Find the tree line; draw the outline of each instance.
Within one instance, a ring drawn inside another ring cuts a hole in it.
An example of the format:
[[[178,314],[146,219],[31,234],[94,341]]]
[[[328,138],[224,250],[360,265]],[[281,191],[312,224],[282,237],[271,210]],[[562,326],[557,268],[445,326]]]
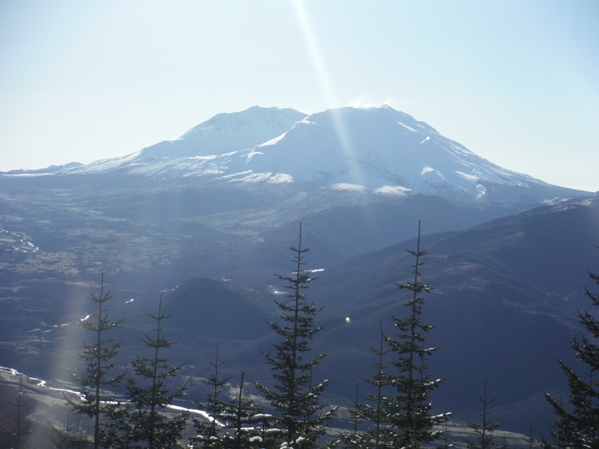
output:
[[[360,399],[358,388],[351,412],[352,429],[332,433],[329,429],[335,417],[336,407],[324,404],[321,398],[329,380],[314,380],[313,373],[327,354],[312,354],[310,343],[323,327],[314,321],[321,308],[307,299],[306,291],[313,280],[310,271],[304,269],[304,258],[309,249],[302,246],[302,230],[300,225],[298,246],[292,248],[294,270],[291,276],[278,275],[287,290],[286,300],[275,300],[280,320],[267,323],[279,339],[270,350],[260,352],[273,371],[270,382],[254,381],[255,386],[270,406],[268,411],[244,397],[245,374],[241,372],[239,393],[235,399],[223,398],[222,389],[230,379],[221,377],[219,370],[223,363],[217,355],[210,363],[214,371],[205,382],[209,388],[206,401],[195,401],[198,409],[205,411],[205,417],[194,416],[186,408],[175,412],[167,408],[184,395],[187,385],[173,386],[173,381],[183,366],[173,365],[164,354],[173,343],[165,337],[163,323],[168,317],[162,311],[162,293],[159,300],[157,313],[147,315],[155,325],[142,341],[148,354],[131,359],[131,372],[113,374],[115,357],[121,345],[111,335],[123,322],[109,320],[107,304],[112,295],[105,290],[102,274],[100,293],[90,295],[98,311],[82,324],[91,337],[90,342],[84,342],[80,356],[85,364],[85,371],[74,378],[81,391],[78,398],[66,397],[69,407],[90,422],[86,430],[53,424],[55,435],[53,448],[139,448],[160,449],[179,448],[208,449],[313,449],[317,448],[376,449],[436,447],[448,448],[454,445],[445,431],[451,412],[435,413],[431,396],[433,391],[442,385],[442,379],[430,376],[426,362],[438,349],[426,346],[426,335],[434,327],[422,321],[425,296],[433,288],[421,281],[422,259],[429,253],[420,248],[420,224],[416,249],[407,251],[414,259],[411,282],[395,284],[408,295],[401,317],[392,316],[396,335],[386,335],[381,326],[379,346],[372,348],[375,358],[372,377],[361,379],[371,387],[371,393]],[[567,405],[546,394],[556,416],[549,435],[542,437],[540,443],[543,449],[576,449],[599,448],[599,381],[592,376],[599,368],[599,321],[587,312],[579,312],[581,322],[592,337],[575,338],[572,344],[576,357],[590,369],[590,380],[585,380],[564,362],[560,362],[569,386],[570,397]],[[468,449],[506,449],[507,444],[495,445],[493,433],[500,425],[491,420],[488,406],[495,400],[487,398],[486,382],[481,400],[480,421],[468,423],[475,438],[462,441]],[[16,426],[4,426],[3,430],[13,436],[15,448],[25,448],[22,442],[31,429],[21,416],[25,404],[21,385],[15,406],[19,414]],[[116,397],[110,391],[119,385],[125,388],[125,399]],[[599,294],[584,289],[594,305],[599,305]],[[185,440],[182,435],[189,424],[193,426],[193,435]],[[588,272],[591,279],[599,286],[599,275]],[[531,449],[534,442],[532,430],[528,441]]]

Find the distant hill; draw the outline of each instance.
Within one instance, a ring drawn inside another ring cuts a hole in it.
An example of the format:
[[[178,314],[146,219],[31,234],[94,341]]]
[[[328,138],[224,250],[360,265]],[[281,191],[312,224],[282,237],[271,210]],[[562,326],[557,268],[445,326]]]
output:
[[[244,340],[254,340],[269,334],[269,330],[264,325],[264,318],[269,316],[269,308],[259,305],[240,290],[234,288],[225,282],[195,277],[178,288],[171,294],[165,297],[163,309],[164,313],[171,316],[168,326],[177,334],[182,333],[181,337],[187,340],[195,335],[205,335],[223,341],[243,339]]]

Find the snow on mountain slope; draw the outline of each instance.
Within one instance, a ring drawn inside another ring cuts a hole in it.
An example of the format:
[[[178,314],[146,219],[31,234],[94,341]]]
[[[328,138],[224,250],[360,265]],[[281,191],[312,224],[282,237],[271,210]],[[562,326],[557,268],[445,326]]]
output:
[[[402,196],[411,191],[465,201],[495,201],[524,196],[539,200],[585,193],[550,185],[526,175],[504,169],[477,155],[456,142],[441,135],[432,127],[388,106],[375,108],[344,108],[332,109],[306,116],[300,112],[290,109],[252,107],[242,112],[218,115],[190,130],[178,139],[163,142],[122,158],[97,161],[88,165],[63,169],[58,175],[111,172],[165,179],[187,178],[218,185],[236,186],[285,184],[357,193],[371,192],[375,194]]]
[[[165,175],[169,177],[219,172],[222,171],[214,167],[228,164],[228,153],[250,148],[279,136],[304,118],[306,114],[292,109],[266,108],[255,106],[244,111],[232,113],[221,113],[189,130],[179,138],[169,141],[164,141],[123,157],[95,161],[84,166],[65,171],[64,173],[75,174],[95,173],[105,171],[124,170],[132,174]],[[216,157],[225,154],[224,158]]]
[[[288,130],[308,115],[292,109],[264,108],[254,106],[242,112],[218,114],[209,120],[193,128],[177,139],[163,142],[143,149],[140,154],[141,157],[185,157],[218,155],[238,150],[251,148],[276,137]]]
[[[384,106],[379,108],[358,109],[352,108],[334,109],[311,115],[298,124],[280,138],[260,145],[247,154],[247,166],[254,172],[275,172],[290,174],[296,182],[316,182],[331,185],[342,183],[361,185],[373,189],[397,185],[423,193],[445,195],[450,192],[456,197],[482,198],[486,192],[485,183],[526,187],[531,183],[545,184],[533,178],[504,169],[478,156],[461,145],[442,136],[432,127],[390,107]]]

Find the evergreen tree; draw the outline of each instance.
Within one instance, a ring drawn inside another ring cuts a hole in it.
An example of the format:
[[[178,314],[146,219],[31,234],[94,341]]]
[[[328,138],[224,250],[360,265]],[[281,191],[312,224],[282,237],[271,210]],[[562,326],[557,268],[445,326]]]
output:
[[[599,344],[594,341],[599,338],[599,320],[586,311],[579,312],[580,321],[594,340],[584,335],[581,339],[574,338],[572,345],[577,359],[587,366],[589,381],[585,379],[560,359],[560,364],[568,382],[570,395],[570,407],[565,406],[554,399],[546,393],[547,399],[552,406],[556,417],[551,434],[551,438],[557,447],[570,447],[575,449],[590,448],[599,448],[599,383],[596,379],[596,374],[599,370]],[[599,306],[599,293],[595,294],[585,287],[585,292],[595,306]],[[589,272],[589,276],[599,286],[599,275]],[[545,440],[544,447],[552,446]]]
[[[255,424],[255,436],[250,439],[251,443],[257,442],[260,448],[272,449],[276,447],[277,437],[280,433],[279,429],[275,428],[274,423],[278,420],[273,415],[264,412],[254,415],[249,421]]]
[[[390,376],[383,371],[390,367],[383,365],[383,356],[391,351],[384,349],[385,338],[381,323],[381,337],[380,344],[378,349],[370,347],[378,357],[377,363],[374,365],[375,373],[371,378],[361,378],[367,383],[375,388],[375,392],[371,393],[366,396],[366,402],[359,403],[356,396],[355,409],[352,413],[355,423],[354,430],[349,436],[342,437],[347,447],[354,448],[371,447],[375,449],[387,447],[392,447],[391,441],[385,439],[384,427],[388,425],[383,408],[383,403],[385,399],[384,388],[390,385]],[[357,421],[367,422],[371,427],[362,432],[357,432]]]
[[[15,444],[12,448],[19,449],[24,448],[23,439],[28,434],[32,433],[31,424],[23,415],[24,407],[29,404],[32,400],[24,400],[23,393],[23,376],[19,375],[19,388],[15,402],[10,402],[8,403],[16,408],[16,416],[14,426],[11,427],[0,424],[0,429],[5,433],[14,438]]]
[[[446,420],[444,424],[443,440],[442,444],[437,448],[442,449],[450,449],[455,447],[455,446],[452,441],[448,429],[448,420]]]
[[[167,359],[162,355],[161,351],[169,348],[173,343],[164,336],[162,321],[169,317],[162,313],[162,292],[159,301],[158,315],[148,314],[148,316],[156,322],[155,337],[147,335],[142,341],[144,345],[151,350],[151,357],[145,357],[137,356],[131,361],[135,376],[129,376],[125,383],[130,403],[130,407],[121,408],[113,417],[115,425],[114,429],[119,434],[121,447],[135,448],[166,449],[181,447],[178,442],[189,418],[189,414],[185,412],[173,416],[165,413],[167,406],[171,404],[173,399],[181,397],[186,389],[186,385],[173,391],[169,390],[167,383],[168,379],[176,376],[183,366],[172,366]]]
[[[487,398],[487,389],[486,380],[485,378],[484,387],[484,395],[478,399],[482,402],[482,411],[480,415],[482,419],[480,424],[469,422],[468,425],[478,436],[476,442],[469,439],[464,439],[467,444],[467,449],[492,449],[496,447],[494,444],[494,431],[500,427],[500,424],[492,422],[490,418],[491,413],[487,409],[488,406],[496,400],[496,398],[489,400]],[[507,449],[507,444],[497,447],[501,449]]]
[[[533,433],[533,422],[531,418],[529,430],[529,435],[527,439],[526,440],[528,444],[528,449],[533,449],[533,447],[537,440],[534,438]]]
[[[340,440],[344,442],[346,448],[357,448],[362,447],[362,432],[359,431],[359,424],[362,422],[360,418],[359,409],[362,405],[359,401],[359,382],[356,386],[356,390],[355,399],[353,402],[353,409],[349,410],[350,415],[352,424],[352,431],[349,433],[339,433]]]
[[[386,396],[382,404],[383,413],[388,424],[383,430],[385,440],[395,447],[417,448],[438,438],[443,433],[432,428],[444,422],[450,414],[432,415],[433,404],[430,398],[430,393],[440,385],[441,379],[432,380],[426,371],[425,356],[431,356],[436,349],[424,347],[425,334],[434,327],[421,321],[424,299],[420,294],[432,291],[429,286],[420,282],[420,268],[423,264],[420,259],[429,253],[420,249],[420,224],[419,222],[417,245],[417,250],[407,250],[415,259],[412,283],[395,283],[399,288],[409,290],[413,297],[403,304],[408,310],[408,317],[403,319],[392,316],[394,326],[400,331],[396,338],[385,337],[391,351],[397,354],[397,360],[392,364],[399,370],[398,374],[388,376],[388,381],[396,391],[396,394]]]
[[[219,362],[219,352],[217,347],[215,362],[209,361],[210,365],[214,368],[214,372],[206,382],[210,388],[207,402],[203,402],[195,401],[198,408],[204,410],[211,416],[207,423],[203,420],[196,418],[192,418],[197,434],[192,440],[192,446],[207,449],[217,448],[221,447],[221,442],[219,434],[219,422],[223,417],[227,410],[227,404],[220,399],[222,388],[228,381],[231,377],[223,378],[219,377],[219,368],[226,362]]]
[[[233,437],[226,434],[227,438],[224,441],[224,447],[228,449],[240,449],[243,447],[249,447],[254,442],[259,443],[261,447],[271,447],[270,439],[262,437],[262,433],[254,424],[264,422],[263,410],[254,406],[254,400],[246,401],[243,400],[244,382],[245,373],[242,372],[240,386],[238,396],[235,402],[230,403],[229,408],[232,412],[230,428],[235,430]]]
[[[357,434],[358,430],[358,427],[361,422],[360,418],[359,417],[358,410],[360,406],[359,397],[359,382],[356,386],[356,391],[355,400],[353,401],[354,407],[354,409],[352,413],[353,417],[352,421],[353,425],[353,434]]]
[[[549,403],[553,406],[556,419],[551,425],[552,429],[549,434],[549,438],[543,436],[541,441],[543,449],[564,449],[572,446],[569,442],[574,440],[576,432],[574,419],[567,409],[564,405],[562,400],[556,401],[549,395],[546,392],[546,397]],[[560,361],[562,365],[562,370],[567,366]]]
[[[75,382],[81,386],[81,400],[74,400],[66,395],[66,399],[71,407],[78,413],[93,419],[93,434],[91,438],[79,435],[74,435],[65,429],[54,427],[59,436],[67,444],[76,446],[85,443],[92,445],[94,449],[110,446],[110,439],[107,427],[109,421],[117,406],[115,401],[105,388],[118,386],[124,378],[124,374],[120,374],[113,377],[109,377],[109,372],[114,366],[112,359],[116,356],[121,345],[112,338],[106,338],[107,332],[120,327],[123,320],[113,322],[108,318],[106,304],[111,298],[110,292],[104,292],[103,274],[102,273],[100,295],[91,295],[92,301],[97,304],[98,312],[82,322],[86,332],[90,332],[94,337],[93,343],[83,342],[83,352],[79,354],[86,364],[85,375],[81,376],[74,375]]]
[[[325,354],[319,354],[310,360],[306,360],[310,349],[308,343],[323,327],[314,327],[314,317],[320,309],[307,301],[304,291],[314,279],[302,268],[304,256],[308,249],[302,249],[302,229],[300,223],[299,241],[298,248],[290,247],[294,254],[295,269],[292,276],[277,275],[279,279],[289,283],[284,287],[289,290],[288,301],[274,301],[281,312],[283,323],[269,322],[270,327],[283,339],[280,343],[274,344],[275,354],[261,352],[268,364],[272,366],[275,384],[272,389],[259,382],[255,383],[270,403],[281,415],[277,423],[280,429],[278,437],[282,442],[297,449],[313,448],[318,437],[324,434],[332,412],[323,413],[324,406],[320,405],[320,397],[329,381],[325,380],[312,386],[312,371],[325,359]]]
[[[192,439],[192,447],[226,449],[239,449],[250,446],[252,442],[261,443],[265,440],[261,437],[262,431],[253,425],[263,423],[262,409],[254,407],[253,400],[243,401],[244,383],[245,373],[242,371],[239,391],[235,400],[226,402],[219,399],[212,399],[210,403],[215,411],[207,426],[203,421],[193,420],[199,434]],[[264,443],[259,446],[265,447]],[[202,407],[202,403],[197,403]]]
[[[51,427],[55,434],[54,443],[54,448],[59,449],[84,449],[88,447],[88,441],[83,438],[78,439],[72,436],[79,434],[78,430],[71,417],[72,409],[67,409],[66,420],[64,427],[63,427],[51,422]]]

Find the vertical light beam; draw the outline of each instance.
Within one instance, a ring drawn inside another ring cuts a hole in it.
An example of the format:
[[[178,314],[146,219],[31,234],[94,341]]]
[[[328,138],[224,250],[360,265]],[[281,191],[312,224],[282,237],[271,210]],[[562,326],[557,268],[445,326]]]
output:
[[[293,3],[297,19],[309,52],[310,58],[324,97],[329,109],[336,108],[337,104],[331,83],[320,52],[319,47],[306,10],[302,0],[293,0]],[[354,159],[354,150],[345,125],[341,111],[337,110],[331,110],[331,115],[335,132],[341,148],[346,158],[350,159],[352,166]],[[358,170],[352,170],[354,178],[360,178]],[[361,184],[361,179],[356,179],[356,183]]]

